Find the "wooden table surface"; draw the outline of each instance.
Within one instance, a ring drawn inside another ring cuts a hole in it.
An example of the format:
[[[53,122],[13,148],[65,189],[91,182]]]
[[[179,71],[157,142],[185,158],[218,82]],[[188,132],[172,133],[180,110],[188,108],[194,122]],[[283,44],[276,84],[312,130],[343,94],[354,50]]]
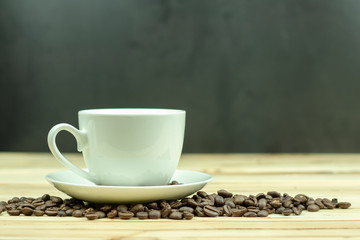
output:
[[[360,154],[283,154],[279,155],[263,154],[183,154],[178,169],[187,169],[205,172],[213,175],[214,179],[203,190],[209,193],[222,189],[247,195],[274,190],[294,196],[298,193],[303,193],[316,198],[320,197],[337,198],[341,201],[347,201],[353,203],[350,209],[323,210],[313,213],[305,211],[299,216],[285,216],[273,214],[266,218],[237,218],[233,217],[197,218],[179,221],[166,219],[156,220],[137,220],[103,219],[92,221],[82,218],[77,218],[9,216],[5,211],[0,216],[0,239],[138,239],[149,238],[153,239],[186,238],[221,239],[225,238],[276,239],[343,239],[347,238],[360,239]],[[65,169],[49,153],[10,153],[2,152],[0,156],[0,200],[7,200],[15,196],[38,197],[46,193],[66,198],[69,197],[57,190],[45,180],[45,175],[51,172]],[[68,157],[80,166],[84,166],[80,154],[67,154]]]

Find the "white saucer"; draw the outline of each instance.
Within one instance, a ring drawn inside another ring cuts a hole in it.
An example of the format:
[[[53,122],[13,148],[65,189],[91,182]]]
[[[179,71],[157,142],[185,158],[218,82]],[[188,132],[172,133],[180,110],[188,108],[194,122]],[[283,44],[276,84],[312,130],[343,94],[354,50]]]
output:
[[[89,202],[100,203],[127,203],[136,202],[140,203],[145,202],[149,202],[157,200],[171,200],[183,198],[188,196],[203,188],[203,187],[214,178],[210,174],[187,170],[176,170],[176,171],[172,179],[178,181],[181,185],[146,186],[107,186],[97,185],[77,175],[69,170],[64,170],[51,173],[46,176],[46,179],[56,187],[59,190],[67,194],[72,197]]]

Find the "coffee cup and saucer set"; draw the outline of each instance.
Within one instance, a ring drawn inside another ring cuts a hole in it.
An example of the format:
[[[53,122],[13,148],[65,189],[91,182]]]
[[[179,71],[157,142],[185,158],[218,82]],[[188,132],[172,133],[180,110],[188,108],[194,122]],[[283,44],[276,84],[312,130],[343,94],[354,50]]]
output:
[[[45,177],[54,187],[70,196],[84,201],[96,203],[137,203],[161,200],[173,200],[183,198],[190,195],[203,188],[214,177],[205,173],[194,171],[177,169],[182,150],[185,128],[185,111],[174,109],[160,109],[121,108],[117,109],[96,109],[82,110],[78,112],[79,124],[79,129],[65,123],[55,125],[48,134],[48,143],[50,150],[57,160],[69,170],[58,171],[49,174]],[[78,151],[82,152],[87,169],[81,169],[73,164],[62,155],[56,145],[56,135],[63,130],[70,132],[76,138]],[[176,181],[181,184],[169,185],[172,181]]]

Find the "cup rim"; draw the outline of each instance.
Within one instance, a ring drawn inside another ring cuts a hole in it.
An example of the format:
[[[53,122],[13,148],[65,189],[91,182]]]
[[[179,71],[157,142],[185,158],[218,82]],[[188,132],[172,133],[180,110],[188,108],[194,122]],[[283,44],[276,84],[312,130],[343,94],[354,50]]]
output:
[[[120,116],[118,115],[134,116],[155,115],[168,115],[181,114],[185,114],[186,110],[176,109],[154,108],[100,108],[98,109],[87,109],[81,110],[78,112],[79,114],[102,115],[115,115]]]

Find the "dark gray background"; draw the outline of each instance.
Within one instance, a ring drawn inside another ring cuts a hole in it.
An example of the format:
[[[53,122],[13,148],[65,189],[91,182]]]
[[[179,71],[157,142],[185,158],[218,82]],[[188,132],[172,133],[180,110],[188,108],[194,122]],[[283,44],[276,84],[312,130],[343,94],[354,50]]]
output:
[[[168,1],[146,0],[97,1],[93,0],[0,0],[0,150],[13,151],[48,151],[46,140],[48,130],[57,123],[66,122],[77,126],[77,111],[81,109],[112,107],[147,107],[178,108],[187,110],[187,124],[184,152],[360,152],[360,111],[359,107],[360,67],[360,1],[356,0],[233,0],[172,0]],[[63,133],[57,138],[63,151],[76,151],[75,140],[68,134]]]

